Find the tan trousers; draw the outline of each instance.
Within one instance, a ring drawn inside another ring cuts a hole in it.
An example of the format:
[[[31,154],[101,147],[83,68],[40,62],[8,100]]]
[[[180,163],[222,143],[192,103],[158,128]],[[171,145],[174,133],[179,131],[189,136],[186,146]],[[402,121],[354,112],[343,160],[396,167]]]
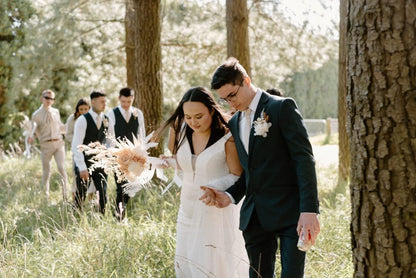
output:
[[[45,187],[46,195],[49,196],[49,181],[51,173],[50,172],[50,162],[53,156],[55,160],[61,179],[60,183],[62,187],[62,194],[65,201],[67,200],[67,174],[65,170],[65,144],[63,140],[58,141],[44,142],[40,143],[41,157],[43,170],[42,183]]]

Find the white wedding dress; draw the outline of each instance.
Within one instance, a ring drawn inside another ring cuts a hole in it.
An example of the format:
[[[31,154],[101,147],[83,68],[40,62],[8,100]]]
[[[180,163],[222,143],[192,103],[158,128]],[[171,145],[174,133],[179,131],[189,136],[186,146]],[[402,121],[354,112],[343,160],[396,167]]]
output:
[[[177,233],[175,263],[175,270],[177,277],[191,278],[210,277],[224,278],[243,277],[248,277],[249,262],[247,256],[241,231],[238,229],[239,213],[240,206],[232,204],[222,209],[206,205],[198,198],[204,194],[200,186],[207,185],[212,181],[227,176],[229,172],[225,155],[225,143],[232,134],[228,133],[197,156],[192,154],[189,143],[186,138],[177,153],[177,161],[183,173],[181,193],[181,201],[177,221]],[[229,180],[227,185],[223,184],[223,191],[231,185]]]

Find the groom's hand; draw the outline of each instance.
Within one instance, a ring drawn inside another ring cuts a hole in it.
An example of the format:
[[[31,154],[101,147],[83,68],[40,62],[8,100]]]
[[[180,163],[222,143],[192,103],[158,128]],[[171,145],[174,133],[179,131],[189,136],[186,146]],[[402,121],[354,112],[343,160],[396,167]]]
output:
[[[297,229],[298,235],[301,233],[302,229],[310,234],[311,238],[312,245],[314,245],[317,237],[320,231],[320,226],[318,218],[316,213],[309,213],[305,212],[300,214],[300,217],[298,222]]]
[[[201,196],[200,200],[201,200],[206,204],[211,206],[215,205],[218,208],[223,208],[227,206],[232,203],[231,199],[229,197],[225,192],[219,191],[215,189],[203,186],[200,187],[205,191],[205,192],[203,196]]]

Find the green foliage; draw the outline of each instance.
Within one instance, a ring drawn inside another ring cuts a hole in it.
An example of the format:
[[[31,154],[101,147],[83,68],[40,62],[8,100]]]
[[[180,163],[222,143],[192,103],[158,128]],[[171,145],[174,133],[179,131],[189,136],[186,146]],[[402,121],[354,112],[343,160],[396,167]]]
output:
[[[49,88],[57,92],[55,105],[60,111],[63,122],[68,117],[79,98],[88,95],[93,88],[103,89],[109,96],[108,108],[117,105],[117,92],[125,83],[124,16],[125,3],[121,1],[101,1],[40,0],[31,2],[34,9],[33,16],[24,22],[26,36],[21,39],[21,45],[15,50],[15,56],[8,54],[11,66],[8,70],[14,74],[9,84],[8,113],[2,113],[13,119],[15,113],[22,112],[30,116],[40,105],[39,96],[42,90]],[[162,74],[164,106],[163,112],[165,118],[173,111],[182,95],[192,86],[203,86],[210,87],[210,79],[217,66],[227,58],[226,43],[225,6],[215,0],[197,1],[167,0],[163,2],[161,15],[162,25]],[[263,89],[278,87],[285,77],[294,72],[314,72],[337,53],[337,42],[312,33],[304,26],[300,28],[288,22],[276,1],[254,1],[250,7],[249,20],[252,78],[254,84]],[[310,84],[303,82],[302,87],[295,90],[287,89],[287,94],[296,98],[303,112],[305,108],[302,99]],[[336,86],[336,80],[320,76],[316,78]],[[16,140],[17,133],[12,133],[9,138]],[[319,70],[316,75],[328,73]],[[296,96],[292,95],[293,90],[300,93]],[[335,93],[331,90],[327,90],[330,95]],[[327,117],[324,112],[319,117]],[[0,85],[4,83],[0,78]]]
[[[13,61],[17,50],[24,44],[24,40],[27,32],[27,23],[33,15],[34,11],[30,1],[24,0],[12,1],[4,0],[0,0],[0,47],[1,51],[0,60],[0,142],[7,145],[15,141],[19,136],[19,132],[16,131],[16,126],[9,126],[9,124],[16,123],[12,120],[17,117],[12,114],[15,110],[9,99],[10,99],[14,92],[10,89],[12,82],[11,83],[14,63]]]
[[[338,60],[332,59],[325,63],[319,69],[315,70],[308,69],[308,70],[291,74],[286,77],[284,82],[280,84],[285,96],[292,97],[296,100],[305,118],[329,118],[327,117],[337,118],[337,111],[338,95],[337,91],[338,71]]]
[[[41,92],[48,88],[56,92],[55,106],[60,109],[63,120],[71,113],[78,99],[89,95],[92,89],[97,88],[111,94],[116,92],[124,82],[124,73],[123,64],[124,52],[122,47],[124,38],[123,14],[124,4],[120,2],[107,2],[104,6],[100,0],[75,2],[66,0],[53,1],[49,0],[41,0],[34,4],[38,14],[31,18],[27,25],[27,32],[24,45],[17,52],[13,62],[14,79],[12,86],[12,91],[20,93],[12,95],[10,102],[19,111],[24,111],[29,115],[35,111],[40,105],[39,98]],[[23,97],[27,98],[24,104],[19,100]]]

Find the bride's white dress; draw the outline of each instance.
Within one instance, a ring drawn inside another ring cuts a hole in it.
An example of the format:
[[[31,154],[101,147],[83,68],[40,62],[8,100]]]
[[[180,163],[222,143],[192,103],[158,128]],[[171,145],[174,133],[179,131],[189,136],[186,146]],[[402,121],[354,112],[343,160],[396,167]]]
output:
[[[183,173],[180,205],[177,222],[177,233],[175,263],[175,270],[177,277],[191,278],[212,277],[223,278],[248,277],[248,271],[249,263],[244,246],[244,240],[238,226],[240,206],[232,205],[222,209],[206,205],[198,199],[203,193],[200,187],[229,174],[229,170],[226,163],[225,150],[225,143],[232,134],[228,133],[197,156],[192,154],[189,143],[186,138],[177,153],[177,161]],[[227,184],[222,190],[227,188],[232,184]]]

